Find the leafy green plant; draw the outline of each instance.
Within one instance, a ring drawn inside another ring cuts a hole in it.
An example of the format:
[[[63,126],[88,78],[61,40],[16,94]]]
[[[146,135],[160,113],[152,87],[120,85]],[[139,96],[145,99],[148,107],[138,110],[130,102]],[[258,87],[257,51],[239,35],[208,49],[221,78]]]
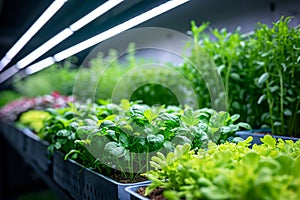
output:
[[[201,47],[208,53],[215,63],[222,78],[226,92],[227,110],[231,113],[245,113],[240,120],[250,123],[254,128],[268,128],[272,129],[273,134],[296,136],[299,132],[299,125],[296,124],[299,120],[299,81],[296,77],[300,76],[299,60],[300,56],[299,49],[300,45],[299,38],[299,27],[289,27],[290,17],[284,18],[282,17],[279,21],[275,22],[271,28],[264,24],[258,24],[257,28],[252,32],[243,35],[238,28],[234,33],[227,32],[225,28],[220,30],[214,29],[210,29],[210,33],[206,32],[209,26],[207,22],[198,27],[192,22],[191,32],[195,42],[200,45],[192,45],[191,58],[195,64],[201,66],[201,59],[202,51]],[[202,78],[206,75],[194,73],[195,69],[189,63],[184,63],[179,69],[193,84],[198,94],[198,98],[200,107],[210,107],[210,98],[206,88],[207,81]]]
[[[35,74],[33,74],[23,79],[16,80],[13,84],[13,86],[17,92],[21,94],[22,96],[31,97],[39,96],[52,93],[52,92],[57,91],[63,95],[72,95],[73,89],[73,84],[74,80],[77,70],[72,68],[74,67],[73,60],[76,58],[70,58],[60,64],[58,63],[54,64],[48,68],[41,71]]]
[[[299,35],[300,31],[300,27],[291,28],[289,27],[290,17],[286,18],[282,18],[278,21],[270,29],[267,25],[260,24],[258,29],[250,37],[249,44],[252,48],[250,58],[254,66],[253,70],[258,74],[255,76],[255,84],[260,96],[257,100],[259,104],[268,108],[261,116],[262,125],[272,129],[273,133],[285,135],[287,134],[296,136],[299,130],[297,130],[297,123],[299,120],[300,106],[300,92],[299,90],[300,82],[298,78],[300,75],[300,69],[299,65],[300,57],[300,40]]]
[[[136,102],[130,102],[127,100],[123,99],[120,104],[114,104],[101,101],[105,105],[94,105],[94,111],[76,120],[78,126],[75,132],[76,138],[72,142],[74,143],[67,156],[75,154],[83,159],[85,153],[81,151],[87,149],[96,159],[112,168],[120,170],[125,178],[134,179],[139,173],[149,170],[149,161],[151,156],[157,151],[164,153],[171,151],[178,144],[188,143],[192,144],[194,149],[205,148],[209,141],[213,141],[219,143],[223,143],[228,140],[236,141],[234,134],[239,128],[250,128],[248,124],[244,123],[235,123],[239,116],[235,115],[231,116],[225,112],[217,112],[211,109],[194,110],[188,107],[184,109],[176,106],[150,106]],[[90,162],[88,166],[91,167],[95,162]]]
[[[2,107],[9,103],[10,102],[17,99],[21,97],[21,95],[16,92],[12,90],[4,90],[6,91],[1,91],[0,94],[1,97],[0,102],[0,107]]]
[[[164,189],[163,195],[169,200],[190,199],[288,199],[298,199],[300,194],[297,188],[300,186],[300,159],[299,155],[300,147],[300,141],[295,142],[291,141],[276,140],[268,135],[262,139],[263,144],[259,145],[255,144],[252,149],[248,148],[252,139],[251,136],[244,141],[237,143],[226,143],[219,145],[210,142],[207,149],[201,149],[196,155],[192,150],[190,145],[177,146],[174,151],[165,156],[159,153],[151,159],[151,165],[157,169],[145,173],[144,175],[153,182],[146,188],[146,195],[158,186]]]
[[[44,121],[48,120],[51,117],[49,113],[45,111],[39,110],[30,110],[21,114],[20,118],[18,122],[22,125],[28,127],[36,133],[40,133],[44,126]]]

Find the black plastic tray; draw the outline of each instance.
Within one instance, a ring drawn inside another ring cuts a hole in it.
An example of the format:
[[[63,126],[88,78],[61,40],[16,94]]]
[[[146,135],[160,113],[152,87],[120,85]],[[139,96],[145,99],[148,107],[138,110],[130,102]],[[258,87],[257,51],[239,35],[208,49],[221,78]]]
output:
[[[98,173],[94,172],[94,171],[89,169],[85,169],[85,188],[83,194],[83,199],[87,200],[94,199],[104,199],[111,200],[113,199],[118,200],[116,199],[123,200],[128,200],[130,199],[130,195],[124,189],[130,186],[135,186],[143,184],[150,183],[150,181],[146,181],[135,183],[126,183],[128,184],[118,182]]]
[[[53,170],[52,175],[53,179],[61,188],[65,190],[75,199],[82,199],[84,187],[84,172],[83,174],[84,167],[73,161],[69,159],[68,160],[64,160],[64,155],[60,152],[55,152],[53,156]]]
[[[63,154],[59,152],[56,152],[53,157],[53,178],[55,182],[68,192],[69,192],[72,197],[79,200],[99,200],[97,199],[106,200],[130,200],[130,195],[125,191],[125,187],[143,184],[151,182],[147,181],[142,182],[126,184],[117,182],[90,169],[85,168],[77,162],[70,159],[64,160]]]
[[[7,122],[0,121],[0,129],[3,131],[1,131],[4,137],[7,141],[20,155],[24,155],[25,151],[25,136],[23,132],[15,127],[15,125]]]
[[[25,136],[25,148],[26,160],[30,162],[32,162],[38,166],[42,171],[51,173],[50,172],[50,167],[52,162],[49,155],[48,150],[49,143],[40,139],[39,138],[38,136],[28,129],[24,129],[23,132]]]
[[[149,198],[143,196],[137,193],[136,192],[138,188],[147,186],[150,184],[141,184],[143,185],[134,186],[130,186],[125,188],[125,190],[130,196],[130,200],[149,200]]]

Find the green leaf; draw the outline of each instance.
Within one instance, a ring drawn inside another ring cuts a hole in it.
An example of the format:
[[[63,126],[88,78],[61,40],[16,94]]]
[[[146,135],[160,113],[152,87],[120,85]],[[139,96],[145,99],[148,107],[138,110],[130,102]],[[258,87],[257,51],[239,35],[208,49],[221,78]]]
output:
[[[110,142],[106,144],[104,148],[105,151],[109,152],[109,153],[117,158],[121,158],[122,157],[126,154],[126,149],[125,151],[124,147],[118,146],[119,145],[115,142]]]
[[[248,123],[240,122],[236,125],[238,125],[240,127],[250,130],[251,128],[251,127]]]
[[[247,153],[244,157],[243,155],[242,160],[246,165],[253,167],[251,168],[255,168],[259,162],[260,158],[260,155],[255,152],[251,152]]]
[[[182,145],[186,143],[192,144],[192,141],[188,138],[186,136],[182,136],[181,135],[177,136],[171,141],[177,145]]]
[[[130,104],[129,100],[125,99],[122,99],[121,102],[121,108],[126,111],[128,111],[130,108]]]
[[[219,112],[213,115],[212,116],[209,121],[209,123],[212,127],[217,128],[218,128],[224,125],[227,125],[228,120],[230,120],[230,116],[229,113],[222,111]]]
[[[269,135],[268,135],[264,136],[264,137],[260,139],[262,143],[263,143],[275,148],[276,146],[276,139]]]
[[[180,200],[180,198],[178,196],[177,192],[170,190],[166,190],[168,191],[164,191],[163,194],[164,197],[169,200]]]
[[[144,115],[146,118],[150,123],[159,116],[158,114],[154,112],[150,109],[149,109],[145,111],[144,114]]]
[[[59,130],[56,135],[62,137],[66,137],[72,134],[71,133],[71,132],[67,130],[63,129],[65,130]]]
[[[294,161],[292,156],[287,155],[283,154],[281,154],[277,156],[276,159],[280,164],[281,166],[281,172],[286,173],[284,174],[289,174],[291,169],[293,168]]]
[[[199,123],[200,119],[199,119],[197,114],[195,113],[197,112],[192,112],[194,111],[190,108],[187,108],[184,112],[182,116],[181,117],[182,122],[186,124],[188,126],[193,126]]]
[[[257,83],[258,85],[262,85],[265,81],[266,82],[269,77],[269,73],[267,72],[266,72],[260,76]]]
[[[262,95],[261,95],[257,102],[258,104],[262,104],[260,103],[264,102],[262,101],[266,99],[266,95],[264,94]]]
[[[292,116],[292,111],[289,109],[285,109],[284,111],[284,115],[287,116]]]
[[[164,139],[164,136],[161,134],[156,135],[152,134],[151,134],[147,136],[147,141],[150,143],[157,143],[155,144],[159,143],[157,144],[162,143],[163,143]]]
[[[239,114],[235,114],[231,116],[231,120],[234,122],[240,118],[240,115]]]

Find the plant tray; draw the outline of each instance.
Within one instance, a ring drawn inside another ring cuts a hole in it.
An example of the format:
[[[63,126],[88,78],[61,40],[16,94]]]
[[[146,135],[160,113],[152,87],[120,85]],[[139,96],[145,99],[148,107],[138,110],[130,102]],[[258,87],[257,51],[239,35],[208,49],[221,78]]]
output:
[[[272,135],[270,130],[262,129],[252,129],[254,130],[244,131],[238,131],[237,130],[236,135],[244,139],[249,138],[247,137],[252,136],[253,138],[251,145],[256,144],[262,144],[261,140],[260,139],[264,137],[267,133],[268,134],[277,139],[282,138],[280,139],[287,140],[293,140],[295,142],[300,139],[300,138],[291,137],[275,135]]]
[[[55,152],[53,158],[53,178],[56,183],[62,188],[66,190],[74,199],[91,200],[95,199],[112,200],[130,200],[130,195],[124,189],[129,186],[138,185],[142,184],[149,183],[149,181],[145,181],[143,182],[126,184],[117,182],[105,176],[86,168],[75,161],[71,160],[72,159],[64,160],[63,154],[59,152]]]
[[[0,121],[0,128],[2,131],[4,137],[7,141],[20,155],[24,155],[25,151],[25,136],[23,132],[15,127],[13,124],[6,122]]]
[[[49,157],[48,149],[49,143],[40,139],[39,138],[38,136],[28,129],[24,129],[23,131],[25,135],[25,148],[26,158],[29,163],[32,163],[38,166],[41,170],[45,172],[49,172],[50,170],[51,161]]]
[[[124,189],[130,186],[137,186],[143,184],[149,183],[151,181],[146,181],[135,183],[121,183],[111,179],[105,176],[95,172],[89,169],[85,169],[85,186],[83,195],[83,199],[87,200],[90,199],[105,199],[112,200],[110,199],[128,200],[130,199],[130,195]]]
[[[65,190],[75,199],[82,199],[82,196],[84,188],[84,176],[83,169],[85,168],[74,161],[69,159],[68,160],[64,160],[64,155],[60,152],[55,152],[53,156],[53,179],[61,188]]]
[[[149,198],[143,196],[135,192],[139,189],[138,188],[147,186],[150,184],[142,184],[144,185],[132,186],[126,187],[125,190],[130,196],[130,200],[149,200]]]

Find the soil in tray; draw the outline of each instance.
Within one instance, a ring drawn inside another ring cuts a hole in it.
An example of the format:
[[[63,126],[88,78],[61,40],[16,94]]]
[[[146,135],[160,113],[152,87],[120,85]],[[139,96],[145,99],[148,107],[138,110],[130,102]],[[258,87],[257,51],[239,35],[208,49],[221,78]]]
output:
[[[163,189],[158,187],[159,188],[154,189],[148,196],[145,196],[145,188],[147,187],[140,187],[136,192],[141,195],[145,197],[147,197],[152,200],[166,200],[165,196],[164,198],[163,195],[162,195],[163,193]]]
[[[146,180],[146,178],[139,175],[136,176],[135,179],[132,180],[128,179],[124,179],[124,175],[123,177],[122,174],[118,171],[117,170],[113,172],[109,175],[107,176],[110,177],[112,179],[118,181],[116,182],[125,183],[133,183],[140,182],[148,180],[147,178]]]

